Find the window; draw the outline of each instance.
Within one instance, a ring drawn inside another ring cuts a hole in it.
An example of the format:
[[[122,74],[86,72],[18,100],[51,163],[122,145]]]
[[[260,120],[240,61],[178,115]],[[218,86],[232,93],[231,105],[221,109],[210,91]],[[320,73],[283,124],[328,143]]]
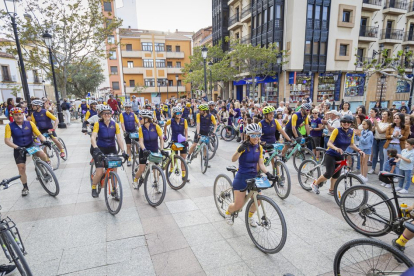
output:
[[[165,50],[165,44],[163,43],[155,43],[155,51],[158,52],[164,52]]]
[[[129,87],[135,87],[135,80],[129,80]]]
[[[180,52],[180,46],[176,46],[176,48],[175,46],[176,52]]]
[[[115,90],[119,90],[120,89],[119,84],[119,82],[112,82],[112,89]]]
[[[116,60],[117,59],[116,52],[117,51],[109,51],[109,59],[112,60]]]
[[[165,86],[163,87],[167,86],[167,79],[159,79],[157,80],[158,86]]]
[[[281,5],[276,5],[275,8],[275,18],[277,19],[281,19]]]
[[[320,42],[320,55],[325,55],[323,56],[327,55],[326,48],[326,42]]]
[[[315,7],[315,14],[314,18],[315,20],[319,20],[321,15],[321,6],[317,5]]]
[[[180,80],[177,81],[177,86],[182,86],[182,81]]]
[[[133,61],[127,61],[127,67],[129,68],[133,68],[134,66],[134,65]]]
[[[112,12],[112,6],[111,2],[104,2],[104,11],[108,12]]]
[[[311,41],[306,41],[305,44],[305,54],[311,54]]]
[[[115,43],[115,39],[113,35],[109,35],[108,38],[108,44],[114,44]]]
[[[144,80],[145,86],[150,87],[155,87],[155,80],[153,79],[146,79]]]
[[[172,62],[167,62],[167,68],[172,68],[173,67]]]
[[[181,62],[176,62],[176,68],[181,68]]]
[[[153,48],[152,43],[147,42],[143,42],[142,45],[142,50],[144,51],[148,51],[152,52],[153,50]]]
[[[173,86],[173,80],[168,80],[168,86]]]
[[[144,59],[143,62],[145,68],[153,68],[154,66],[153,60],[150,60]]]
[[[132,44],[126,44],[126,51],[132,51]]]
[[[166,46],[167,52],[172,52],[172,46],[171,45],[168,45]]]
[[[111,66],[110,68],[112,76],[113,75],[117,75],[118,73],[118,67],[116,66]]]
[[[33,70],[33,73],[34,83],[40,83],[38,72],[37,70]]]
[[[342,22],[346,22],[348,23],[350,22],[351,12],[349,11],[343,11]]]
[[[2,71],[1,69],[2,77],[2,81],[11,81],[11,79],[9,71],[9,67],[7,66],[2,65],[1,67]]]
[[[270,7],[269,16],[269,20],[273,20],[274,6],[272,6]],[[217,90],[216,88],[215,90]]]
[[[156,60],[156,67],[159,68],[165,68],[165,60]]]
[[[319,42],[313,42],[313,55],[318,55],[319,49]]]
[[[322,19],[323,21],[327,21],[328,19],[328,7],[324,6],[323,8]]]
[[[313,6],[312,4],[308,4],[308,9],[307,18],[309,19],[313,19]]]
[[[340,48],[339,55],[342,56],[347,56],[348,49],[348,45],[342,44],[341,43]]]

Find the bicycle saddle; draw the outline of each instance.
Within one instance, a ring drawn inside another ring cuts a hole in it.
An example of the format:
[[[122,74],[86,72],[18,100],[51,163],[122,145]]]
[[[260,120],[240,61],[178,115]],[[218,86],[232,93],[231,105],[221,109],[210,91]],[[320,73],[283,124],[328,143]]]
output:
[[[234,166],[229,166],[225,168],[228,169],[226,170],[234,173],[235,171],[236,173],[238,169]]]
[[[316,147],[316,150],[319,151],[326,152],[326,149],[321,147]]]
[[[414,225],[408,222],[405,222],[404,225],[405,228],[409,230],[409,231],[414,233]]]
[[[396,177],[400,178],[404,178],[404,176],[384,171],[381,171],[379,174],[379,180],[387,184],[392,184],[393,182],[393,178]]]
[[[273,150],[274,148],[275,147],[271,144],[264,144],[262,147],[266,150]]]

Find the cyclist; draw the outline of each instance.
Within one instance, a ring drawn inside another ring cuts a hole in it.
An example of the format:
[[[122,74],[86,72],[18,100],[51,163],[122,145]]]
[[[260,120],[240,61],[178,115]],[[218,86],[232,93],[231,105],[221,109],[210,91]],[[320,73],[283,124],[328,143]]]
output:
[[[170,117],[168,116],[169,106],[167,103],[167,101],[166,101],[163,106],[163,114],[165,118],[166,118]]]
[[[10,113],[14,121],[6,125],[5,130],[5,144],[14,149],[14,157],[19,173],[21,176],[21,181],[23,184],[22,196],[28,195],[29,191],[27,184],[26,165],[26,155],[25,148],[29,148],[34,146],[33,137],[34,136],[38,137],[43,144],[49,146],[50,148],[51,144],[40,132],[34,123],[29,121],[24,120],[24,111],[18,107],[10,109]],[[39,157],[44,161],[50,164],[49,158],[47,156],[43,151],[39,151],[35,154]]]
[[[217,115],[218,111],[215,108],[216,105],[214,101],[212,101],[208,102],[208,103],[210,114],[211,114],[215,116],[217,119]]]
[[[272,106],[266,106],[263,110],[264,119],[258,123],[261,128],[262,128],[262,135],[261,140],[262,144],[272,144],[276,143],[276,137],[275,135],[278,130],[281,134],[282,134],[286,141],[292,142],[290,138],[283,129],[279,122],[275,119],[274,120],[275,108]]]
[[[189,118],[190,113],[192,115],[191,103],[186,103],[186,105],[182,110],[182,118],[188,120]]]
[[[352,116],[346,115],[340,119],[341,127],[334,130],[331,135],[327,145],[328,149],[325,156],[326,172],[317,179],[311,185],[312,190],[317,194],[319,194],[319,184],[324,183],[329,179],[331,179],[331,185],[328,194],[330,195],[334,195],[333,191],[337,179],[340,175],[341,171],[334,173],[337,166],[336,162],[339,161],[344,160],[343,154],[348,147],[350,147],[357,152],[363,157],[365,153],[357,147],[354,143],[354,131],[350,127],[354,120]]]
[[[81,116],[82,120],[90,107],[89,106],[86,102],[86,99],[83,99],[82,98],[81,103],[78,107],[78,113],[80,109]]]
[[[125,153],[124,146],[122,142],[122,137],[120,133],[120,129],[118,124],[111,119],[112,111],[110,106],[103,106],[100,114],[102,118],[96,123],[95,123],[91,137],[91,144],[92,146],[91,151],[96,167],[96,171],[92,181],[92,197],[97,198],[98,194],[96,190],[96,187],[104,174],[104,163],[101,159],[102,154],[117,154],[115,136],[117,136],[121,150],[122,150],[122,154],[125,159],[128,159],[128,155]]]
[[[203,136],[208,136],[210,132],[210,127],[212,123],[214,126],[213,133],[217,132],[216,131],[217,125],[214,115],[209,114],[209,108],[207,104],[202,104],[198,106],[199,112],[196,117],[197,128],[196,126],[197,131],[194,136],[194,142],[191,146],[187,157],[187,162],[190,163],[191,161],[191,155],[197,145],[200,136],[205,135]]]
[[[242,208],[244,204],[246,194],[245,190],[247,186],[246,180],[251,179],[256,177],[258,173],[258,168],[267,175],[268,179],[273,179],[274,177],[267,169],[264,164],[263,155],[263,148],[259,143],[262,132],[262,128],[257,124],[253,123],[248,125],[246,129],[247,140],[241,145],[239,147],[232,157],[232,162],[239,160],[239,167],[232,185],[234,192],[234,203],[230,204],[228,209],[225,214],[225,218],[229,226],[233,224],[232,214]],[[253,227],[257,226],[253,216],[256,210],[255,206],[253,204],[248,214],[249,220],[249,224]]]
[[[85,121],[89,119],[91,117],[95,115],[97,115],[98,111],[97,110],[97,102],[95,101],[91,101],[90,104],[90,108],[86,113],[85,117]]]
[[[132,111],[137,115],[139,114],[139,110],[140,102],[137,100],[135,95],[132,96],[132,102],[131,100],[132,106]]]
[[[139,129],[139,142],[140,146],[139,157],[139,170],[136,172],[133,184],[134,189],[139,189],[143,182],[142,174],[145,171],[147,159],[151,152],[156,153],[159,151],[158,140],[160,143],[160,148],[163,149],[164,147],[164,141],[162,135],[163,135],[161,127],[158,125],[153,123],[153,111],[145,109],[140,112],[140,114],[142,117],[143,123]],[[163,150],[160,150],[162,154],[166,154]]]
[[[87,133],[87,125],[90,124],[93,129],[94,124],[98,122],[100,118],[100,111],[102,110],[103,104],[98,104],[96,110],[97,108],[97,114],[93,116],[92,116],[87,120],[84,121],[82,127],[82,133]]]
[[[136,132],[136,126],[140,127],[140,124],[138,118],[132,111],[132,103],[128,102],[126,103],[125,104],[125,112],[121,113],[120,116],[120,122],[122,129],[124,133],[124,136],[127,149],[127,153],[130,157],[129,158],[131,158],[131,138],[129,137],[129,133],[133,133]],[[127,166],[131,166],[131,162],[128,158],[127,164]]]
[[[298,130],[300,126],[304,123],[305,125],[307,135],[311,134],[310,133],[309,122],[308,112],[312,109],[312,107],[309,103],[305,103],[300,106],[300,110],[292,115],[291,119],[288,122],[285,127],[285,131],[288,136],[294,139],[295,139],[302,136]],[[289,145],[285,145],[282,151],[282,156],[286,156],[285,155],[289,147]]]
[[[118,104],[117,100],[113,99],[113,95],[108,96],[110,97],[110,98],[107,103],[111,108],[115,116],[116,115],[118,114]]]
[[[162,115],[162,110],[160,108],[159,104],[156,104],[155,106],[154,115],[154,119],[155,117],[158,122],[159,122],[164,119],[165,119],[163,113]]]
[[[51,134],[51,138],[56,145],[60,151],[60,157],[63,158],[65,157],[64,149],[59,141],[55,132],[55,130],[58,124],[58,119],[48,111],[42,108],[43,102],[39,100],[32,101],[32,106],[33,112],[31,117],[31,121],[35,123],[39,130],[42,134],[47,133]],[[52,121],[55,123],[52,125]]]
[[[172,130],[171,141],[174,142],[178,142],[178,138],[180,134],[181,135],[186,138],[187,136],[188,138],[188,127],[187,120],[183,118],[182,117],[182,109],[179,107],[174,107],[172,110],[172,119],[168,120],[164,126],[164,133],[166,133],[168,124],[169,125],[171,125],[171,132]],[[180,151],[180,155],[184,158],[185,161],[187,154],[187,147],[185,144],[184,149]],[[182,164],[182,177],[184,180],[186,173],[184,164]],[[164,134],[164,141],[167,138]],[[172,166],[171,169],[173,169]]]

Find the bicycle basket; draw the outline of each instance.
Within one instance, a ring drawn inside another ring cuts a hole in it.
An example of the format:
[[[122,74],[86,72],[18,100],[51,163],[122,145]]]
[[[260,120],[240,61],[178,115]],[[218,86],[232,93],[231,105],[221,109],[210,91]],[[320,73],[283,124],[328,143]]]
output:
[[[201,136],[200,141],[201,143],[205,143],[208,144],[210,139],[208,136]]]
[[[266,189],[271,187],[271,184],[267,178],[268,177],[257,177],[255,183],[257,188],[262,189]]]
[[[110,156],[105,158],[105,167],[108,168],[114,168],[121,167],[122,165],[122,158],[117,156]]]
[[[26,149],[29,155],[32,155],[41,150],[39,149],[41,148],[34,146],[36,147],[31,147]]]
[[[279,143],[275,143],[277,144],[273,144],[274,150],[279,151],[281,151],[284,147],[284,145]]]
[[[138,139],[139,138],[139,134],[136,132],[132,133],[130,133],[129,136],[130,139]]]
[[[184,146],[183,144],[179,143],[174,143],[171,148],[172,150],[176,151],[183,150]]]
[[[159,153],[152,153],[151,151],[151,155],[150,153],[148,160],[151,162],[158,164],[162,162],[162,155]]]

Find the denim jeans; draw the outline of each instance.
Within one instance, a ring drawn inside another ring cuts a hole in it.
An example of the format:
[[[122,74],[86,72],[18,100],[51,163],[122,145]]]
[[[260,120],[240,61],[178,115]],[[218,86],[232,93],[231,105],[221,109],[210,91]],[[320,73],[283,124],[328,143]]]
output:
[[[397,150],[397,154],[401,154],[401,149],[399,144],[391,144],[391,142],[386,150],[384,147],[383,151],[384,157],[387,156],[388,156],[387,151],[389,149],[395,149]],[[389,166],[388,162],[388,158],[384,158],[384,161],[383,166],[384,170],[389,172],[391,168]],[[393,173],[395,174],[399,174],[399,164],[398,162]],[[386,166],[386,164],[388,169],[387,171]]]
[[[327,149],[327,144],[330,138],[331,137],[325,136],[324,137],[324,148]]]
[[[408,190],[411,184],[411,170],[400,170],[399,174],[404,176],[404,178],[400,178],[399,181],[399,187],[403,188],[406,190]],[[405,186],[403,187],[404,181],[406,182]]]
[[[386,141],[385,139],[383,140],[378,140],[374,139],[373,143],[372,152],[372,169],[375,170],[377,162],[378,162],[378,156],[379,154],[380,164],[380,171],[384,170],[383,169],[384,160],[384,156],[386,157],[388,155],[384,155],[384,154],[383,147]]]

